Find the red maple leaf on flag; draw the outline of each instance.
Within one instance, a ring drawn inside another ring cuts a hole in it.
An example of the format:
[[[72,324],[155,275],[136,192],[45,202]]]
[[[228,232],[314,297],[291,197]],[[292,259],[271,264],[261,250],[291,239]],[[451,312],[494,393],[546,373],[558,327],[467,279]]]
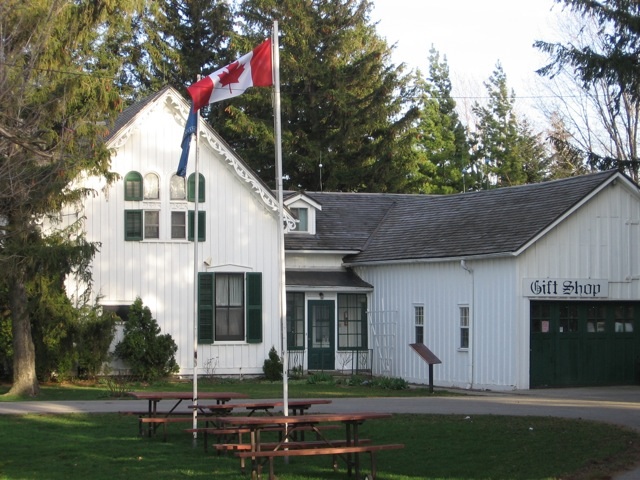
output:
[[[235,83],[239,83],[239,78],[245,69],[244,64],[241,64],[237,61],[229,65],[227,71],[220,74],[219,77],[221,86],[229,85],[230,94],[232,91],[231,84]]]

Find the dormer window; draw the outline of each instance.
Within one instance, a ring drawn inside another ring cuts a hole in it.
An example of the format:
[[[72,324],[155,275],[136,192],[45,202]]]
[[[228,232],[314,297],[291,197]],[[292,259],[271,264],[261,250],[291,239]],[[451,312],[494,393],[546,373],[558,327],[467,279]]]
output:
[[[289,230],[289,233],[298,234],[316,235],[316,224],[318,212],[322,211],[322,206],[312,198],[302,193],[291,195],[286,199],[285,204],[288,210],[295,219],[296,223],[295,229]]]
[[[308,208],[291,208],[291,211],[297,220],[295,231],[300,232],[308,232]]]

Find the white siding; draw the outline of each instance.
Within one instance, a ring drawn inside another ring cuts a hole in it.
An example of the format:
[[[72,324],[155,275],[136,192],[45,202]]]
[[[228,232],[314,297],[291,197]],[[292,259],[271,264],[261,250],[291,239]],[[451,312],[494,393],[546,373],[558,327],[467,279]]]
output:
[[[428,383],[428,366],[408,345],[415,342],[414,317],[414,305],[424,305],[424,343],[443,363],[433,366],[435,385],[469,388],[511,389],[515,383],[515,349],[514,342],[517,332],[516,308],[514,298],[515,275],[512,262],[508,260],[466,262],[472,273],[463,270],[459,261],[438,263],[421,263],[357,268],[357,273],[366,281],[374,285],[371,308],[372,315],[397,320],[395,352],[391,374],[416,383]],[[462,304],[470,307],[470,346],[468,350],[460,349],[459,308]],[[381,353],[376,350],[376,338],[372,332],[371,344],[375,357]]]
[[[194,242],[170,240],[171,210],[194,209],[194,203],[169,201],[169,182],[177,167],[184,124],[177,114],[175,101],[160,101],[153,110],[140,119],[125,142],[118,146],[112,158],[112,170],[120,174],[122,178],[97,196],[88,198],[83,212],[88,238],[102,245],[93,263],[94,295],[102,295],[104,304],[131,304],[138,296],[149,309],[164,333],[169,333],[178,345],[177,359],[182,374],[191,374],[193,366],[194,274]],[[259,195],[252,191],[251,185],[239,177],[222,156],[202,141],[199,172],[205,177],[205,200],[198,208],[206,213],[206,242],[200,242],[198,249],[198,271],[224,271],[263,272],[263,343],[247,344],[243,342],[222,342],[199,346],[199,373],[205,373],[205,365],[215,366],[216,374],[259,374],[272,344],[279,348],[278,295],[277,213],[266,208]],[[160,208],[161,239],[138,242],[124,242],[124,209]],[[124,202],[124,177],[128,171],[136,171],[144,175],[153,171],[160,177],[160,201]],[[194,172],[195,148],[193,144],[187,177]]]
[[[640,205],[637,194],[620,182],[603,190],[529,247],[519,256],[465,261],[471,273],[462,268],[460,261],[357,267],[357,273],[374,287],[371,304],[372,318],[396,319],[397,325],[391,374],[418,383],[428,383],[428,366],[408,345],[415,341],[414,331],[413,305],[424,304],[424,343],[443,363],[433,367],[435,385],[467,388],[504,390],[529,388],[529,298],[522,293],[522,278],[595,278],[609,280],[609,300],[638,300],[640,296]],[[459,349],[459,305],[468,305],[470,310],[470,345],[468,350]],[[376,340],[372,334],[371,347],[376,349]]]

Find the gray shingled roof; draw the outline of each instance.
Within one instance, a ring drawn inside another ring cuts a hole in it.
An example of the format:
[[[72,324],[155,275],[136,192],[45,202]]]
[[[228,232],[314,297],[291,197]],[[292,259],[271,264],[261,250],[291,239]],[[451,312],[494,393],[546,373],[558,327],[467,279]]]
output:
[[[321,211],[317,212],[316,235],[288,234],[285,240],[287,250],[326,250],[359,251],[344,260],[349,263],[399,261],[513,253],[525,245],[596,189],[616,175],[615,170],[553,181],[484,191],[441,196],[314,192],[304,193],[323,206]]]
[[[296,287],[306,287],[323,288],[336,287],[373,289],[372,285],[366,282],[349,269],[345,271],[332,271],[286,270],[286,284],[287,288]]]

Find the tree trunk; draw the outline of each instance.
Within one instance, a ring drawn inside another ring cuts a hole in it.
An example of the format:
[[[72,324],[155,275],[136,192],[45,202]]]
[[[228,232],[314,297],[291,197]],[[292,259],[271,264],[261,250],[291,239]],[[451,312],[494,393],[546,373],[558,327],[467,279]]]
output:
[[[36,376],[35,361],[35,349],[32,337],[30,318],[27,307],[27,296],[24,283],[24,273],[18,265],[17,270],[10,287],[13,345],[13,384],[7,395],[36,396],[39,392],[39,384]]]

